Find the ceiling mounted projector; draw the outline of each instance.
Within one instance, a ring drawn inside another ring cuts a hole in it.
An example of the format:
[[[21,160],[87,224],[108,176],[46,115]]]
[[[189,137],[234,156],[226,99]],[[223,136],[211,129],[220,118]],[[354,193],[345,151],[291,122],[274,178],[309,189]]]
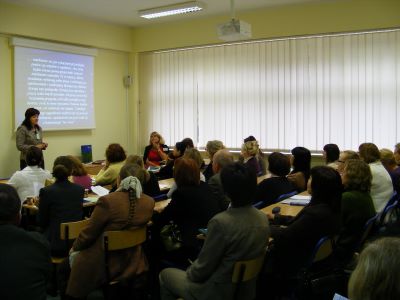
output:
[[[231,6],[231,21],[221,24],[217,25],[217,32],[219,39],[226,41],[235,41],[247,39],[251,38],[251,25],[243,21],[236,19],[235,18],[234,0],[230,0]]]
[[[235,41],[252,38],[251,37],[251,25],[243,21],[232,19],[231,21],[223,24],[219,24],[217,27],[217,32],[219,39],[226,41]]]

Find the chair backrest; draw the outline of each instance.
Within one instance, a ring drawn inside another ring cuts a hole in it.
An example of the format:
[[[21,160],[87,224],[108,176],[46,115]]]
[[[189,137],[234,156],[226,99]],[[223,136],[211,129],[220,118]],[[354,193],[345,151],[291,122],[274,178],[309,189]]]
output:
[[[380,217],[379,222],[379,226],[380,226],[384,225],[388,223],[393,211],[397,208],[399,203],[398,200],[396,200],[388,206],[386,206]]]
[[[368,220],[364,226],[363,233],[361,236],[358,246],[356,250],[359,251],[366,240],[370,234],[376,223],[379,217],[379,214],[376,214],[376,215],[372,217]]]
[[[234,267],[232,277],[232,283],[238,284],[239,283],[248,281],[257,277],[262,267],[265,255],[265,253],[262,254],[262,255],[254,259],[243,261],[237,261],[234,265]]]
[[[77,238],[84,227],[88,224],[89,220],[90,219],[86,219],[81,221],[62,223],[60,225],[60,239],[63,240],[69,240]]]
[[[104,232],[103,237],[103,245],[105,250],[108,251],[120,250],[123,249],[130,248],[143,243],[146,239],[146,226],[139,228],[131,230],[109,231]]]
[[[327,236],[323,237],[319,240],[314,248],[313,252],[306,266],[307,267],[311,267],[312,264],[323,260],[329,257],[333,252],[333,238],[331,237]]]
[[[103,234],[103,242],[104,254],[106,273],[106,279],[107,283],[111,283],[111,275],[109,265],[109,252],[112,251],[125,249],[134,247],[143,243],[146,241],[146,231],[147,229],[145,225],[143,227],[130,230],[110,231],[105,231]]]
[[[234,300],[239,299],[239,295],[240,287],[241,283],[254,279],[257,277],[262,268],[265,255],[264,251],[263,254],[258,257],[254,259],[242,261],[237,261],[234,265],[232,276],[232,282],[235,286],[233,297]]]
[[[272,204],[277,203],[287,198],[289,198],[297,194],[299,192],[295,191],[294,191],[289,193],[280,195],[279,197],[272,202]],[[254,204],[253,203],[253,207],[260,209],[265,207],[267,203],[263,200],[258,202]]]

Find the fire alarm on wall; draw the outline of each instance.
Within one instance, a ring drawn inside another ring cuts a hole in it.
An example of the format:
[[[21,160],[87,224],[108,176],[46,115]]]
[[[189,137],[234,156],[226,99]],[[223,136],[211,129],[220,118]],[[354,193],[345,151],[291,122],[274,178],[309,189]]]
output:
[[[124,84],[125,87],[128,88],[132,85],[133,81],[133,77],[130,75],[126,75],[128,76],[125,76],[123,80]]]

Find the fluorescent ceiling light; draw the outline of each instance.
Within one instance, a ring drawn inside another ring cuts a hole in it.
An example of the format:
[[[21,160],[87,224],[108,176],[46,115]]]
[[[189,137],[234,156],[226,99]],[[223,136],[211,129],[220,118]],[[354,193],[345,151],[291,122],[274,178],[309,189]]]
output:
[[[189,2],[179,3],[177,4],[160,7],[152,8],[153,9],[140,10],[139,12],[139,16],[148,19],[156,18],[173,15],[178,14],[182,14],[199,11],[205,8],[205,6],[203,3],[196,1],[191,1]]]

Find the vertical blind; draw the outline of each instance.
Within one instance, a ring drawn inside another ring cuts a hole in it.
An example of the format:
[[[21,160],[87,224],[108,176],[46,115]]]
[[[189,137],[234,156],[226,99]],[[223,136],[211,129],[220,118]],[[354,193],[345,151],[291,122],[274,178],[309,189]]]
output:
[[[374,142],[380,147],[393,148],[394,144],[400,141],[400,83],[400,30],[381,31],[279,39],[146,53],[140,54],[140,142],[142,146],[147,145],[150,131],[159,131],[170,145],[186,137],[191,137],[199,147],[204,147],[208,140],[220,139],[228,148],[239,148],[244,138],[250,135],[257,137],[263,149],[290,149],[296,146],[304,146],[312,150],[321,150],[326,143],[337,143],[341,149],[357,149],[361,142]]]

